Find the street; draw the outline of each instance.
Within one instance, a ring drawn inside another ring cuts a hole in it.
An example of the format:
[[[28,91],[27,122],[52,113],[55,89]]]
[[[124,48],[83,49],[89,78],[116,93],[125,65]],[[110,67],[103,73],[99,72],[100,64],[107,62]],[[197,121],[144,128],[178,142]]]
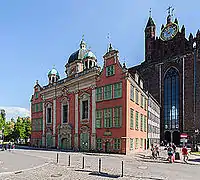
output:
[[[186,180],[190,179],[195,180],[199,180],[200,174],[200,163],[194,163],[186,164],[181,161],[178,161],[170,165],[163,157],[156,160],[151,159],[149,152],[140,153],[133,156],[112,154],[108,155],[108,154],[81,153],[67,152],[45,151],[37,150],[13,150],[13,152],[3,151],[5,152],[0,152],[0,179],[11,179],[15,180],[28,179],[32,180],[33,179],[85,179],[110,179],[114,178],[123,179],[144,179],[163,180],[167,179],[180,180]],[[99,171],[99,159],[101,159],[101,174],[91,175]],[[166,151],[161,151],[161,156],[165,156]],[[123,162],[123,177],[119,177],[122,175],[122,160]],[[84,168],[82,161],[84,156]],[[58,165],[57,162],[57,152],[58,154]],[[69,161],[69,154],[70,156],[70,164]]]

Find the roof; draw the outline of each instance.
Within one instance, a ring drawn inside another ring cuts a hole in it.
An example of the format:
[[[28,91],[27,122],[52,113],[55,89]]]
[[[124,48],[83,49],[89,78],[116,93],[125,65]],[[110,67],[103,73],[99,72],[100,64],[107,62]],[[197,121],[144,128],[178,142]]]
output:
[[[149,17],[146,27],[155,26],[155,24],[152,18],[153,17]]]

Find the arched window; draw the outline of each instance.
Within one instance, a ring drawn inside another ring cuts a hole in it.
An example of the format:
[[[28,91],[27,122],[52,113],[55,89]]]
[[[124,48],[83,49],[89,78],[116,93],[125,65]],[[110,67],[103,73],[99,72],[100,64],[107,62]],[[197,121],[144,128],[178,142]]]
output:
[[[171,67],[167,72],[164,79],[164,123],[165,127],[163,127],[167,130],[172,130],[179,129],[179,76],[178,72],[175,68]]]

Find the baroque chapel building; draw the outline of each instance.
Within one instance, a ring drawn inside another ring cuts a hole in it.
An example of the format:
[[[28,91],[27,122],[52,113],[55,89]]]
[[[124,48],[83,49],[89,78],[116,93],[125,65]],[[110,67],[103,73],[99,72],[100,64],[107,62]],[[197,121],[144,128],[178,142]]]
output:
[[[194,37],[190,32],[188,39],[185,34],[185,29],[184,24],[181,28],[177,18],[174,19],[169,7],[166,25],[161,25],[160,36],[156,38],[156,26],[152,17],[149,17],[145,30],[145,61],[138,65],[129,69],[130,73],[137,71],[141,74],[144,79],[144,86],[153,96],[157,100],[161,106],[161,140],[165,140],[169,142],[174,142],[175,144],[179,144],[181,134],[187,134],[187,136],[191,138],[194,136],[195,130],[200,129],[200,72],[198,69],[200,69],[200,33],[199,29]]]
[[[65,66],[66,77],[61,80],[58,72],[54,67],[48,74],[48,85],[41,86],[37,80],[34,88],[34,92],[31,99],[31,118],[32,122],[31,143],[32,146],[64,149],[64,150],[108,152],[121,153],[125,154],[146,149],[147,145],[147,119],[148,95],[143,86],[143,81],[137,72],[130,74],[124,63],[122,66],[119,59],[119,51],[114,49],[111,44],[103,57],[104,63],[101,69],[97,64],[97,58],[91,51],[86,48],[86,44],[82,38],[79,49],[75,52],[71,54]]]

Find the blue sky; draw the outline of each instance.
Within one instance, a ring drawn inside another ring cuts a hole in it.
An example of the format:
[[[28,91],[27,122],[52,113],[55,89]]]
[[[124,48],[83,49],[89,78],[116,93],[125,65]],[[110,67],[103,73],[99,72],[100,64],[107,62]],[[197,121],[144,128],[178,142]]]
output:
[[[180,27],[185,24],[187,37],[191,31],[194,35],[200,27],[199,23],[200,15],[199,7],[200,2],[196,0],[189,4],[188,1],[177,0],[171,1],[149,0],[102,0],[98,1],[90,0],[27,0],[8,0],[0,2],[0,54],[1,70],[0,107],[20,107],[30,110],[30,98],[33,92],[33,87],[37,78],[42,86],[47,84],[47,74],[54,64],[63,79],[65,76],[64,67],[67,62],[69,55],[78,49],[82,34],[85,34],[85,41],[98,58],[98,63],[102,66],[102,57],[106,51],[108,41],[106,37],[109,31],[113,47],[118,49],[120,53],[121,62],[125,62],[129,67],[140,63],[144,58],[144,29],[148,19],[149,13],[149,9],[152,8],[152,16],[157,26],[157,35],[159,36],[161,24],[166,24],[167,9],[171,4],[175,9],[174,14],[178,19]]]

